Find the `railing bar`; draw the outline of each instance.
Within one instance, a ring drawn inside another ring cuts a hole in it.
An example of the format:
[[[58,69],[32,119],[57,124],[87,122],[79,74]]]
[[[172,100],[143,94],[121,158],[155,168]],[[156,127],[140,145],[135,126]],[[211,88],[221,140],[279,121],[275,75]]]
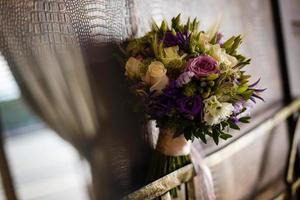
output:
[[[127,200],[142,199],[149,200],[161,196],[166,193],[171,189],[176,187],[188,181],[193,177],[195,176],[195,171],[192,163],[187,165],[161,178],[151,183],[132,193],[123,198],[123,200]]]
[[[221,162],[238,151],[244,146],[246,146],[253,141],[260,135],[269,134],[269,130],[276,126],[283,121],[292,114],[300,109],[300,99],[297,99],[287,106],[278,111],[275,115],[264,122],[252,130],[251,132],[257,132],[254,134],[248,134],[231,143],[230,148],[225,147],[218,151],[208,156],[204,159],[208,166],[213,166]]]
[[[136,199],[142,199],[149,200],[163,195],[167,193],[171,189],[176,187],[183,183],[189,182],[193,184],[195,183],[190,182],[195,175],[195,171],[193,165],[194,164],[189,164],[153,182],[130,194],[123,198],[123,200]],[[300,109],[300,99],[297,99],[287,106],[278,111],[275,115],[258,126],[251,131],[256,131],[260,134],[267,134],[268,130],[272,129],[274,127],[279,123],[282,122],[293,113]],[[212,166],[219,162],[223,161],[227,157],[223,155],[228,155],[228,150],[225,146],[225,148],[218,151],[212,154],[204,159],[208,166]],[[249,142],[249,134],[239,139],[239,141]],[[230,150],[231,149],[235,143],[232,143]]]

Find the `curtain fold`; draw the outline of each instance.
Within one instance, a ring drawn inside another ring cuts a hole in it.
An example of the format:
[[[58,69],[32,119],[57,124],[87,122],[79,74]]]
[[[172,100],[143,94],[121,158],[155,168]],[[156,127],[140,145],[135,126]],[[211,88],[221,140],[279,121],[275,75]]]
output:
[[[116,44],[133,35],[136,31],[140,35],[149,30],[150,14],[160,20],[161,15],[159,6],[164,5],[162,1],[147,2],[127,0],[22,0],[5,0],[0,2],[0,50],[6,59],[26,101],[39,116],[64,139],[72,144],[90,163],[96,199],[116,199],[142,186],[146,172],[150,149],[143,138],[152,138],[141,127],[143,116],[133,112],[129,104],[133,97],[129,94],[122,70],[113,55],[119,51]]]
[[[6,59],[26,101],[32,110],[45,121],[48,126],[77,149],[80,154],[90,162],[95,199],[117,199],[142,183],[145,169],[143,157],[148,153],[142,141],[141,130],[139,126],[138,116],[132,113],[127,105],[119,102],[127,95],[120,69],[111,54],[116,52],[116,43],[128,37],[132,30],[130,13],[131,3],[125,0],[110,1],[86,0],[79,1],[75,0],[66,1],[60,0],[13,0],[9,1],[0,1],[0,50]]]

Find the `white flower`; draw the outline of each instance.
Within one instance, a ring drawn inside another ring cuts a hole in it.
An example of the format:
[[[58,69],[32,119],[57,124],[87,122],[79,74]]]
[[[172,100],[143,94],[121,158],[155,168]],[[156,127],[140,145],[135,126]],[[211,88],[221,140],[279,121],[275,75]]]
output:
[[[210,42],[209,36],[205,33],[200,33],[199,38],[199,42],[202,47],[206,49],[209,49],[211,45],[210,46],[209,40]]]
[[[231,67],[231,68],[235,66],[238,62],[238,60],[234,57],[226,53],[225,49],[222,49],[219,44],[216,44],[211,46],[209,52],[210,56],[211,56],[216,59],[219,63],[223,63],[227,66]]]
[[[225,65],[226,63],[229,67],[233,67],[238,64],[238,61],[235,57],[228,54],[226,54],[226,58],[228,59],[225,59]]]
[[[145,80],[146,83],[150,85],[151,85],[150,91],[154,91],[155,90],[159,92],[160,93],[166,86],[169,82],[169,80],[166,74],[167,70],[162,63],[158,61],[155,61],[150,64],[146,73]]]
[[[231,103],[223,102],[222,103],[217,100],[216,96],[211,96],[211,97],[205,100],[204,101],[204,121],[209,125],[219,124],[221,122],[227,119],[232,113],[234,109],[233,105]]]
[[[128,77],[132,78],[136,77],[140,77],[141,75],[141,66],[142,62],[137,59],[133,57],[131,57],[127,60],[125,68],[126,69],[126,73],[125,73]]]

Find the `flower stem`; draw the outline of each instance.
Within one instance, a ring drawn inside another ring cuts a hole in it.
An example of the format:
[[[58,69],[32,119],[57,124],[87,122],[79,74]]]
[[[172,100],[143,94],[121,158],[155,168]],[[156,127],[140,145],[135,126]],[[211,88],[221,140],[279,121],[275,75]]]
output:
[[[164,155],[157,151],[154,151],[153,155],[152,156],[148,175],[147,177],[147,181],[148,183],[156,180],[180,168],[186,165],[191,163],[190,155],[178,156],[170,156]],[[178,188],[173,188],[169,191],[171,196],[175,199],[178,195],[178,191],[176,190],[180,189],[180,186],[176,187]]]

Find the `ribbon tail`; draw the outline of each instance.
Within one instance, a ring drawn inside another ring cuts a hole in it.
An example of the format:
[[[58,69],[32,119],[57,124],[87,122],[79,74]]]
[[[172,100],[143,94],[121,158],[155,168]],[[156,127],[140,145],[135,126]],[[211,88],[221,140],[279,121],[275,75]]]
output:
[[[213,181],[211,172],[207,165],[204,162],[203,156],[198,151],[194,146],[193,144],[191,147],[191,159],[195,169],[197,175],[194,177],[199,185],[197,188],[197,194],[201,195],[198,197],[202,200],[214,200],[216,199],[214,189]]]

